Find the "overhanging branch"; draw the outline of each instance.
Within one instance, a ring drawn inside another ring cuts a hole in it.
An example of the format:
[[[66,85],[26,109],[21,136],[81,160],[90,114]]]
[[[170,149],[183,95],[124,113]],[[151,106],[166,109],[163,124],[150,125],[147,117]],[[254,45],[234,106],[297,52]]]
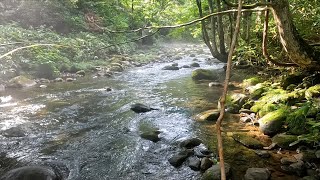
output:
[[[246,9],[252,9],[257,7],[266,6],[270,6],[273,4],[269,2],[264,3],[260,2],[258,2],[256,3],[247,5],[243,5],[243,7],[241,8]],[[224,3],[231,7],[237,7],[238,5],[239,4],[228,2],[230,1],[224,0],[223,1]]]

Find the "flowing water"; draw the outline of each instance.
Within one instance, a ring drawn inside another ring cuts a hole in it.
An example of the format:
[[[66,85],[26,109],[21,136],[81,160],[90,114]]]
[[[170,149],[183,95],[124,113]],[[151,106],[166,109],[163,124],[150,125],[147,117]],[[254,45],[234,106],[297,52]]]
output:
[[[189,137],[199,137],[211,150],[216,150],[214,123],[200,123],[191,119],[192,115],[216,106],[217,101],[223,89],[216,87],[210,89],[206,83],[195,83],[191,78],[192,68],[184,68],[177,71],[160,70],[166,65],[173,64],[171,63],[154,63],[141,67],[132,68],[112,78],[93,79],[89,76],[70,83],[52,83],[45,89],[36,88],[19,90],[8,90],[2,96],[12,96],[11,101],[0,103],[0,127],[1,131],[14,127],[20,127],[27,135],[23,137],[8,137],[0,136],[1,142],[1,151],[7,152],[7,157],[14,158],[18,161],[13,161],[10,168],[14,167],[17,162],[24,163],[46,161],[59,161],[66,165],[70,171],[69,179],[89,180],[138,179],[197,179],[201,178],[201,173],[193,171],[186,165],[176,169],[170,165],[168,160],[171,156],[179,151],[178,142]],[[230,140],[226,146],[226,153],[234,152],[227,160],[236,159],[235,165],[255,163],[254,167],[263,166],[265,162],[261,160],[257,161],[257,156],[251,151]],[[143,114],[137,114],[130,110],[130,105],[139,102],[160,109]],[[197,57],[200,68],[213,69],[220,69],[224,65],[214,61],[208,62],[205,58],[209,56],[205,54]],[[159,129],[161,140],[156,143],[140,138],[140,133],[153,129]],[[193,58],[186,55],[180,60],[176,61],[181,66],[191,64]],[[106,91],[106,87],[111,87],[113,91]],[[241,172],[245,171],[245,167]]]

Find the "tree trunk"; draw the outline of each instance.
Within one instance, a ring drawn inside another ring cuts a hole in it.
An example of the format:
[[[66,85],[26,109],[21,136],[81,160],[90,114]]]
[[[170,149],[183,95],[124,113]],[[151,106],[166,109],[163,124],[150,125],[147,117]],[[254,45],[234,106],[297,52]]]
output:
[[[220,54],[227,56],[226,50],[225,47],[224,32],[223,28],[224,28],[223,26],[222,15],[219,14],[218,16],[218,20],[217,22],[218,26],[219,42]],[[216,0],[217,7],[217,11],[220,12],[221,12],[221,2],[220,0]]]
[[[272,12],[278,28],[281,44],[292,62],[303,68],[314,69],[320,69],[320,58],[319,53],[315,51],[312,47],[305,42],[298,33],[293,23],[291,15],[289,11],[289,4],[288,0],[272,0]]]

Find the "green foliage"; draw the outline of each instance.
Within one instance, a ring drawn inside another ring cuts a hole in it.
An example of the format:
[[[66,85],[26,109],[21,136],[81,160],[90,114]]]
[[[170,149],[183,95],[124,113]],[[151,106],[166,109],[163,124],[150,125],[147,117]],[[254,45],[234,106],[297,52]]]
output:
[[[288,125],[289,132],[296,135],[304,134],[306,131],[306,123],[307,115],[312,105],[312,103],[308,102],[306,103],[298,109],[291,113],[289,115],[286,120]]]

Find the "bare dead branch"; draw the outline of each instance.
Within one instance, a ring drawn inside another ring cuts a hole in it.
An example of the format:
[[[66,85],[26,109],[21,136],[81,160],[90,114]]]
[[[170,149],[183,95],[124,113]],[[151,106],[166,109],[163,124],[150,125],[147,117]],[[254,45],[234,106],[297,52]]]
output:
[[[220,108],[221,106],[219,118],[216,123],[217,133],[218,147],[220,163],[221,176],[221,180],[226,180],[225,165],[224,161],[223,144],[221,132],[221,125],[223,118],[224,120],[225,109],[225,105],[226,97],[228,90],[228,86],[230,78],[231,67],[232,63],[232,56],[235,49],[236,44],[240,29],[241,14],[242,6],[242,0],[239,0],[238,5],[238,11],[237,16],[236,25],[232,40],[228,56],[226,75],[224,85],[223,93],[220,99]]]
[[[320,46],[320,42],[316,43],[308,44],[311,46]]]
[[[30,45],[17,48],[10,51],[0,56],[0,60],[1,59],[12,54],[17,51],[24,49],[25,49],[41,46],[53,46],[62,47],[66,47],[66,46],[55,44],[32,44],[34,45]]]

